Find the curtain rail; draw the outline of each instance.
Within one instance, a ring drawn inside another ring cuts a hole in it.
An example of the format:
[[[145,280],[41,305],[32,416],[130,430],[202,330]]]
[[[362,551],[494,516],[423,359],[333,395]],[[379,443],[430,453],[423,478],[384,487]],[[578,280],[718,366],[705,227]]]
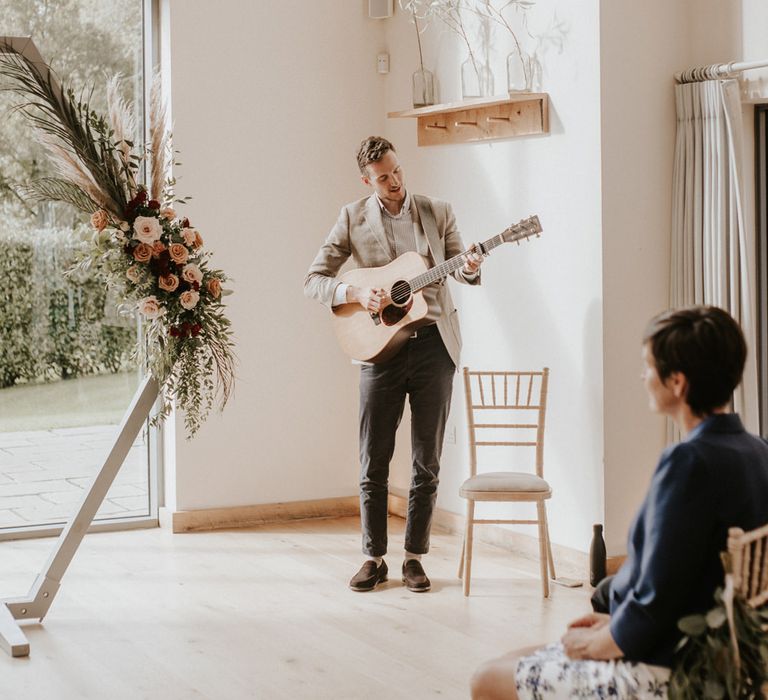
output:
[[[688,69],[681,72],[675,73],[675,79],[677,83],[689,83],[728,77],[732,77],[741,72],[747,70],[768,67],[768,60],[762,60],[762,61],[722,63]]]

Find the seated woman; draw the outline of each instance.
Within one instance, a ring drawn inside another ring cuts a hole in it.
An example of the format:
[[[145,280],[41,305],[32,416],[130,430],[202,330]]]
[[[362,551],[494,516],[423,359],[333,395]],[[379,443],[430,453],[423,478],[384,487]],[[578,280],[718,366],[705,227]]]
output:
[[[661,314],[651,321],[643,338],[643,380],[652,410],[670,417],[679,428],[684,440],[663,451],[643,503],[629,530],[627,560],[610,584],[610,614],[591,613],[572,622],[560,643],[513,653],[480,667],[472,680],[472,697],[476,700],[567,698],[665,698],[674,649],[681,636],[675,623],[683,616],[712,608],[714,590],[722,584],[724,574],[719,555],[725,549],[728,528],[736,526],[749,530],[768,522],[768,443],[746,432],[738,416],[727,409],[733,392],[740,382],[746,356],[746,343],[738,325],[723,309],[699,306]]]

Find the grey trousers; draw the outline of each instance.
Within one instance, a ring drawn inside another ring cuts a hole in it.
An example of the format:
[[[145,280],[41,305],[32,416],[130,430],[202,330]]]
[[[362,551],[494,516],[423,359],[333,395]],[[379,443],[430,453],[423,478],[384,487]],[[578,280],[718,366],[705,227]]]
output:
[[[406,394],[409,399],[411,415],[412,467],[405,536],[405,550],[417,554],[427,553],[438,482],[439,466],[446,421],[449,411],[455,367],[443,344],[435,325],[418,330],[418,337],[410,339],[395,357],[384,363],[362,366],[360,378],[360,497],[363,553],[369,556],[383,556],[387,550],[387,508],[389,468],[395,445],[395,434],[402,417]]]

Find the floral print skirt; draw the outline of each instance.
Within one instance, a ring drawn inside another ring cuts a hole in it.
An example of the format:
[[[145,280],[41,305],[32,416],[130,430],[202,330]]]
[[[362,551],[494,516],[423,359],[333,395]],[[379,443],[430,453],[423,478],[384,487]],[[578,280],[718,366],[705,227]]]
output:
[[[516,687],[520,700],[569,699],[584,699],[639,700],[667,698],[668,682],[670,672],[668,668],[618,660],[614,661],[570,660],[566,655],[561,643],[553,643],[526,657],[521,658],[518,664],[516,676]]]

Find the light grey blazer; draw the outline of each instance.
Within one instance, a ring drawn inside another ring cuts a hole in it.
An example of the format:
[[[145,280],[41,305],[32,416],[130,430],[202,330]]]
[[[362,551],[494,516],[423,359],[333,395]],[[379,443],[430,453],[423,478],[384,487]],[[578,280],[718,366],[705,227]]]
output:
[[[343,264],[351,257],[357,268],[380,267],[392,261],[389,244],[385,233],[380,205],[374,194],[342,207],[339,217],[311,265],[304,282],[304,294],[331,308],[335,289],[339,283],[335,278]],[[428,258],[432,266],[461,253],[465,250],[451,207],[447,202],[412,194],[411,199],[415,218],[422,224],[417,227],[416,246],[418,253]],[[462,343],[457,312],[453,303],[447,284],[443,281],[437,296],[442,313],[436,323],[443,342],[454,363],[458,369]],[[480,284],[480,274],[468,281],[458,270],[452,275],[461,283]],[[430,225],[430,218],[434,219],[435,231],[424,233],[424,227]],[[422,215],[426,207],[431,207],[432,217]],[[436,250],[432,250],[430,239],[435,243]]]

